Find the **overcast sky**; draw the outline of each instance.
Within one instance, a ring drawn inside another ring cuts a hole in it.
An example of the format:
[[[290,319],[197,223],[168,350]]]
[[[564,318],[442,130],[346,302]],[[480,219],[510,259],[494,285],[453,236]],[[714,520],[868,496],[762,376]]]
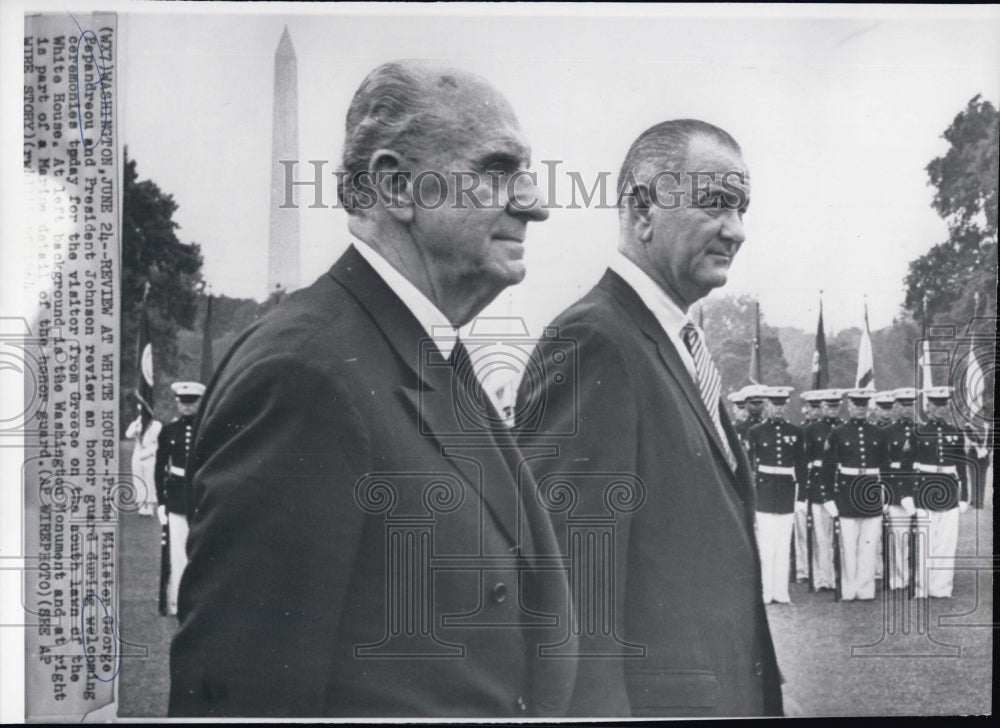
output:
[[[614,178],[630,142],[647,127],[664,119],[690,117],[711,121],[732,133],[743,147],[753,186],[746,241],[723,292],[758,294],[768,323],[814,329],[819,291],[823,289],[827,321],[835,330],[861,324],[863,295],[867,292],[872,328],[888,325],[900,309],[907,263],[947,237],[946,227],[933,211],[925,166],[948,148],[940,134],[974,95],[1000,99],[1000,9],[985,7],[962,11],[945,8],[819,8],[818,13],[848,17],[780,17],[798,8],[556,8],[470,9],[460,17],[453,7],[435,7],[385,14],[256,14],[130,13],[122,16],[120,134],[144,178],[152,179],[177,200],[181,240],[201,243],[205,258],[204,274],[216,293],[261,299],[266,289],[274,51],[286,24],[297,52],[301,160],[328,160],[327,172],[338,167],[347,105],[360,80],[381,61],[409,57],[438,58],[484,75],[509,98],[531,143],[543,190],[549,187],[544,160],[562,160],[555,179],[558,202],[569,204],[569,170],[590,181],[606,170]],[[547,222],[529,225],[526,282],[503,295],[486,313],[524,315],[532,334],[597,280],[618,239],[614,210],[556,208]],[[330,265],[348,243],[345,213],[337,208],[302,210],[302,282],[310,282]],[[327,205],[335,201],[332,175],[324,195]]]

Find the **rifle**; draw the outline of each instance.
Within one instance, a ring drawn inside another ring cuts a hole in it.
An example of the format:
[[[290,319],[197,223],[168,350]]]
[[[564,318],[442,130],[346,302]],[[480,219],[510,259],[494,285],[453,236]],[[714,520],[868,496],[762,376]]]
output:
[[[911,599],[915,598],[917,569],[917,560],[918,556],[917,551],[918,532],[917,527],[917,515],[915,512],[911,517],[908,536],[909,546],[909,585],[908,594]]]
[[[807,507],[806,525],[807,535],[808,582],[809,592],[815,592],[814,571],[813,559],[814,557],[814,526],[811,498],[807,495],[806,501]]]
[[[835,601],[839,602],[841,598],[842,584],[841,547],[841,529],[839,516],[833,518],[833,556],[835,575],[835,591],[834,593]]]
[[[167,597],[169,580],[171,572],[170,557],[169,523],[161,526],[161,562],[159,592],[159,612],[161,616],[167,616],[168,612]]]

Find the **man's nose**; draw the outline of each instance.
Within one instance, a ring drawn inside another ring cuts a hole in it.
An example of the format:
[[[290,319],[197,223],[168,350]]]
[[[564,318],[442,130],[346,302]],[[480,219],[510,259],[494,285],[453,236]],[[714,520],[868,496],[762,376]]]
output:
[[[522,174],[513,179],[507,205],[508,212],[513,215],[523,217],[532,221],[543,221],[549,218],[549,211],[543,205],[543,201],[539,190],[533,178],[528,174]]]
[[[725,216],[721,232],[721,237],[726,240],[736,245],[741,245],[745,240],[745,229],[741,214],[736,210],[728,210]]]

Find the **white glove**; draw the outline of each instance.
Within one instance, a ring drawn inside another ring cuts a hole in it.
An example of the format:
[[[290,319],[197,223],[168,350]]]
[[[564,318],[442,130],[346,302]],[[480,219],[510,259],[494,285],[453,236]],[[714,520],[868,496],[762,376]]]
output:
[[[165,505],[159,505],[157,508],[157,517],[161,526],[167,525],[168,521],[167,513]]]
[[[904,497],[901,501],[901,505],[906,515],[911,516],[915,514],[916,510],[913,498],[911,497]]]
[[[798,499],[795,503],[795,511],[804,515],[807,513],[807,505],[806,501],[798,501]]]
[[[839,516],[839,512],[836,503],[831,500],[825,502],[822,504],[824,509],[829,514],[831,518],[836,518]]]
[[[962,513],[966,512],[968,508],[968,502],[964,501],[960,501],[959,504],[959,512]]]

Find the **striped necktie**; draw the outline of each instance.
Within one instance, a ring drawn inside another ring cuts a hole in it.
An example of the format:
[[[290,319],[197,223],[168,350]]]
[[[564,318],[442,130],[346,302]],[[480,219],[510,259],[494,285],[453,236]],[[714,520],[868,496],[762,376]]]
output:
[[[687,322],[681,330],[681,336],[693,359],[695,366],[697,382],[700,394],[720,438],[729,465],[735,472],[736,462],[721,423],[719,408],[719,397],[721,389],[721,379],[719,373],[702,341],[697,329],[693,323]]]

